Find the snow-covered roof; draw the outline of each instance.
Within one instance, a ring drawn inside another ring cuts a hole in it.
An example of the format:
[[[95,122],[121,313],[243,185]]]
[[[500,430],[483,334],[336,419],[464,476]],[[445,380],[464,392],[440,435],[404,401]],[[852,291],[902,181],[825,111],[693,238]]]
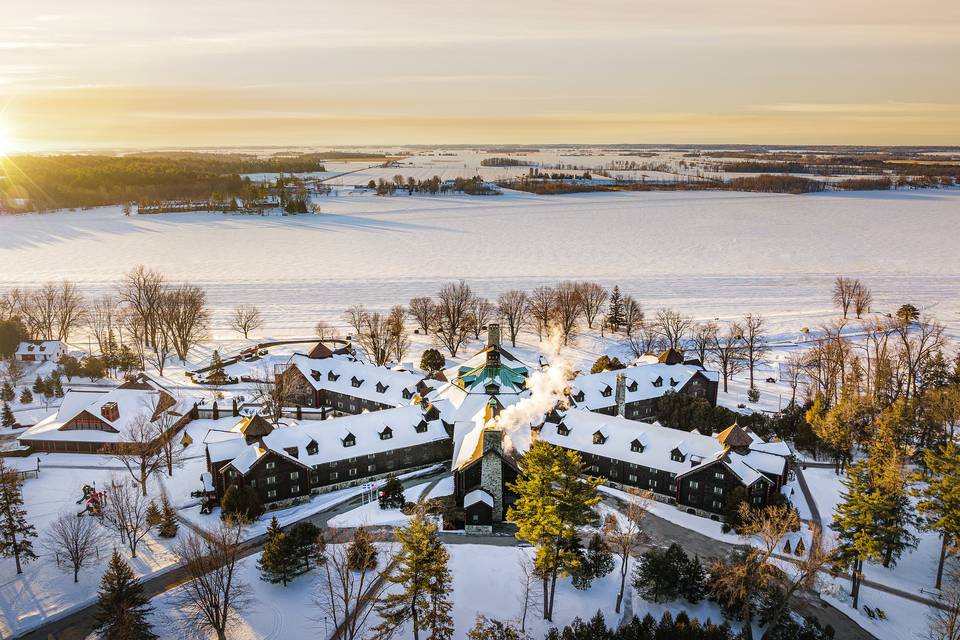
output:
[[[253,445],[247,445],[244,438],[238,433],[234,439],[210,442],[206,447],[212,462],[234,459],[232,465],[239,470],[248,469],[264,454],[256,452],[259,447],[296,460],[301,464],[311,466],[434,442],[449,438],[441,420],[426,420],[425,409],[417,404],[396,408],[320,421],[306,420],[294,425],[278,427]],[[344,441],[347,435],[352,435],[354,444],[346,447]]]
[[[314,389],[334,392],[388,405],[396,406],[409,405],[418,390],[418,386],[423,379],[422,375],[399,369],[392,369],[366,364],[348,355],[338,354],[323,359],[313,359],[301,354],[296,354],[290,358],[289,363],[297,367]]]
[[[64,342],[57,340],[49,341],[26,341],[20,342],[15,353],[16,356],[31,355],[45,355],[47,356],[58,355],[67,351],[67,347]]]
[[[750,450],[757,451],[784,457],[789,457],[793,455],[793,453],[786,442],[779,440],[767,442],[759,442],[755,440],[750,446]]]
[[[491,507],[491,509],[494,505],[493,497],[486,491],[481,488],[477,488],[467,493],[464,497],[464,507],[466,508],[471,506],[476,503],[481,502]]]
[[[131,388],[129,383],[107,390],[68,389],[57,411],[23,433],[20,438],[28,440],[58,440],[114,443],[128,441],[126,437],[139,419],[145,418],[152,421],[158,417],[157,408],[169,404],[162,413],[180,416],[188,410],[188,401],[176,402],[173,396],[151,379],[143,378],[139,385],[144,388]],[[65,425],[85,411],[100,420],[115,431],[110,431],[94,428],[73,427],[67,430],[61,430]]]
[[[569,431],[566,436],[558,433],[558,422],[547,420],[542,426],[539,437],[547,442],[586,453],[595,454],[677,474],[687,471],[708,459],[712,459],[723,452],[724,448],[715,438],[665,427],[657,423],[650,424],[626,419],[618,416],[610,416],[581,409],[570,409],[558,413],[561,422]],[[602,444],[594,443],[593,434],[601,428],[608,437]],[[678,448],[685,457],[683,461],[673,460],[671,453]],[[642,446],[639,451],[633,451],[632,442],[637,439]]]
[[[659,397],[672,390],[679,391],[698,373],[713,381],[716,372],[704,370],[694,365],[680,364],[666,364],[654,361],[619,370],[605,371],[593,374],[583,374],[575,378],[571,384],[571,397],[576,407],[594,410],[614,406],[616,402],[616,388],[618,375],[622,374],[625,378],[625,402],[629,403]]]

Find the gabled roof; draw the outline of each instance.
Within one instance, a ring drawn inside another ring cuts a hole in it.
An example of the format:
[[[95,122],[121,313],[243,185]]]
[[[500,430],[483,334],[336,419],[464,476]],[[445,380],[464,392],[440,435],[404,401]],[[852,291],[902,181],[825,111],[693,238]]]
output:
[[[716,436],[718,441],[725,446],[736,449],[741,448],[749,448],[754,440],[736,423],[729,427]]]
[[[49,341],[24,341],[19,343],[15,355],[54,355],[60,352],[65,352],[67,348],[64,342],[57,340]]]
[[[259,414],[243,417],[235,428],[247,438],[261,438],[269,434],[274,430],[274,426],[265,418]]]
[[[677,364],[666,364],[659,362],[647,362],[619,370],[605,371],[592,374],[582,374],[571,381],[571,397],[576,407],[594,410],[616,406],[616,394],[611,391],[616,388],[618,375],[623,375],[625,384],[625,402],[630,403],[660,397],[671,390],[680,391],[698,374],[710,379],[715,372],[705,371],[693,365]]]
[[[481,488],[477,488],[467,493],[464,497],[464,508],[466,508],[481,502],[491,507],[491,509],[494,505],[494,499],[487,491]]]
[[[301,354],[296,354],[289,359],[289,364],[296,367],[314,389],[334,392],[392,406],[401,406],[410,404],[414,395],[423,379],[421,375],[402,370],[397,370],[366,364],[350,356],[337,354],[321,359],[313,359]],[[360,381],[359,386],[354,386],[353,380]]]

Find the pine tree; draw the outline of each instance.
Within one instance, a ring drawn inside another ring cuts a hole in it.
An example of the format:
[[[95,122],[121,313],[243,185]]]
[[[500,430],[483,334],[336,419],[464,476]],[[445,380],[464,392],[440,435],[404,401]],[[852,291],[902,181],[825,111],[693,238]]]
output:
[[[447,566],[449,555],[439,539],[437,525],[427,518],[423,511],[419,511],[407,526],[397,529],[395,533],[401,547],[396,556],[396,569],[386,577],[387,581],[398,586],[397,590],[389,592],[377,606],[377,613],[383,618],[376,631],[384,633],[410,623],[414,640],[419,640],[421,631],[429,631],[430,640],[449,640],[453,633],[453,623],[450,614],[452,604],[449,599],[452,577]]]
[[[160,519],[158,533],[162,538],[174,538],[177,534],[179,526],[176,517],[176,512],[170,503],[166,493],[161,494]]]
[[[38,373],[32,387],[33,394],[38,395],[43,395],[47,387],[45,382]]]
[[[300,522],[291,528],[288,533],[289,541],[292,547],[292,553],[300,565],[297,574],[309,571],[311,559],[319,565],[325,563],[325,544],[319,528],[309,522]]]
[[[929,471],[927,482],[918,493],[920,500],[917,505],[918,510],[924,517],[924,525],[930,530],[939,531],[942,538],[941,553],[937,571],[936,588],[941,589],[945,558],[948,548],[957,545],[960,540],[960,449],[951,441],[939,451],[925,451],[924,462]]]
[[[14,557],[17,575],[22,573],[22,564],[36,558],[30,538],[35,538],[37,534],[34,526],[29,524],[26,519],[26,511],[23,507],[23,503],[21,482],[16,472],[7,468],[2,458],[0,458],[0,557]]]
[[[24,387],[21,394],[19,399],[21,404],[28,405],[33,403],[33,396],[29,388]]]
[[[151,501],[148,506],[146,514],[146,522],[148,526],[153,527],[159,525],[162,519],[162,515],[160,510],[155,501]]]
[[[158,637],[152,631],[146,617],[152,609],[147,606],[148,600],[143,593],[142,587],[129,566],[118,552],[114,551],[106,571],[102,577],[96,617],[97,628],[103,640],[153,640]]]
[[[395,476],[391,475],[387,479],[385,483],[381,488],[378,494],[378,502],[381,509],[399,508],[403,506],[404,502],[404,489],[402,483]]]
[[[9,381],[5,381],[0,389],[0,399],[4,402],[10,402],[14,401],[16,397],[15,390]]]
[[[10,428],[16,425],[16,419],[8,403],[4,400],[2,411],[2,417],[0,417],[0,426],[6,428]]]
[[[378,563],[377,552],[370,535],[362,526],[356,530],[348,548],[347,554],[348,558],[348,566],[352,571],[371,570],[375,569]]]
[[[618,286],[614,286],[609,298],[608,306],[607,321],[610,327],[614,332],[618,331],[620,327],[624,322],[623,298]]]
[[[267,540],[258,564],[263,579],[273,583],[281,582],[285,587],[292,578],[299,560],[295,555],[295,550],[286,533],[281,530],[278,520],[274,515],[266,532]]]
[[[543,612],[545,620],[552,620],[554,599],[557,578],[561,573],[576,568],[578,561],[575,544],[577,528],[589,523],[594,516],[593,506],[599,502],[596,488],[601,480],[582,476],[582,462],[579,454],[555,446],[542,440],[535,440],[521,460],[521,473],[516,482],[508,487],[519,497],[508,511],[507,519],[517,523],[517,539],[528,542],[536,547],[535,566],[543,582],[544,602]]]

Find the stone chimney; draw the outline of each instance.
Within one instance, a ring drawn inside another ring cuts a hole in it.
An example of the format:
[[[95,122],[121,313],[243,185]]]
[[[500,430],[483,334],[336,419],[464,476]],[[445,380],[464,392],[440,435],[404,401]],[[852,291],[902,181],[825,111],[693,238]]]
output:
[[[616,375],[616,386],[615,395],[617,411],[617,415],[625,418],[625,406],[626,384],[625,375],[621,373]]]
[[[500,325],[497,323],[489,323],[488,328],[487,347],[495,346],[499,346],[501,338],[500,335]]]
[[[503,502],[503,464],[500,456],[503,451],[503,430],[496,428],[488,428],[483,431],[482,435],[483,457],[481,461],[481,487],[493,497],[494,503],[492,510],[493,523],[502,522],[504,513]],[[488,456],[487,453],[493,451],[500,455]]]

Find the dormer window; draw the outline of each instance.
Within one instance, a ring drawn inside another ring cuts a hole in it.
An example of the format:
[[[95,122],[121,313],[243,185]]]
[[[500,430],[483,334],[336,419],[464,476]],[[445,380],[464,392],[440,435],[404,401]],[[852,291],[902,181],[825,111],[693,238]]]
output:
[[[348,433],[342,440],[343,447],[351,447],[356,445],[356,438],[352,433]]]
[[[610,397],[612,394],[612,388],[608,385],[601,390],[601,395],[604,397]]]
[[[412,392],[408,389],[403,389],[402,392],[402,396],[404,399],[408,399],[412,398]]]
[[[658,376],[653,382],[653,386],[658,388],[662,387],[663,383],[663,378]]]
[[[424,420],[420,420],[422,421],[415,426],[415,431],[418,433],[425,433],[428,429],[428,423]]]
[[[558,435],[563,436],[568,436],[571,430],[565,426],[567,425],[560,423],[557,427],[557,431]]]
[[[357,388],[358,388],[363,384],[364,380],[356,378],[355,376],[351,378],[351,383],[352,387]]]
[[[585,394],[583,390],[579,390],[573,397],[574,400],[579,403],[579,402],[583,402],[585,398]]]
[[[308,455],[317,455],[319,447],[317,441],[311,440],[306,447],[306,451]]]
[[[672,387],[676,387],[679,383],[679,382],[671,377],[669,381],[670,386]]]
[[[593,443],[597,445],[601,445],[606,442],[607,438],[601,431],[598,431],[593,434]]]
[[[329,371],[327,376],[329,381],[333,382],[337,381],[340,376],[332,371]]]
[[[321,373],[320,372],[315,370],[311,370],[311,378],[316,381],[320,381],[321,377]]]
[[[383,383],[379,382],[378,382],[376,386],[376,391],[381,394],[385,392],[389,387],[389,385],[384,385]]]
[[[684,462],[686,457],[687,456],[678,449],[680,448],[674,448],[671,452],[671,460],[678,462]]]
[[[284,450],[287,454],[294,458],[298,458],[298,451],[297,447],[285,447]]]
[[[631,451],[638,453],[643,453],[645,447],[638,439],[634,439],[631,443]]]
[[[631,392],[636,392],[638,389],[638,383],[634,380],[633,380],[627,385],[627,389]]]
[[[389,426],[385,426],[383,430],[379,434],[381,440],[388,440],[392,438],[393,434],[393,430]]]

